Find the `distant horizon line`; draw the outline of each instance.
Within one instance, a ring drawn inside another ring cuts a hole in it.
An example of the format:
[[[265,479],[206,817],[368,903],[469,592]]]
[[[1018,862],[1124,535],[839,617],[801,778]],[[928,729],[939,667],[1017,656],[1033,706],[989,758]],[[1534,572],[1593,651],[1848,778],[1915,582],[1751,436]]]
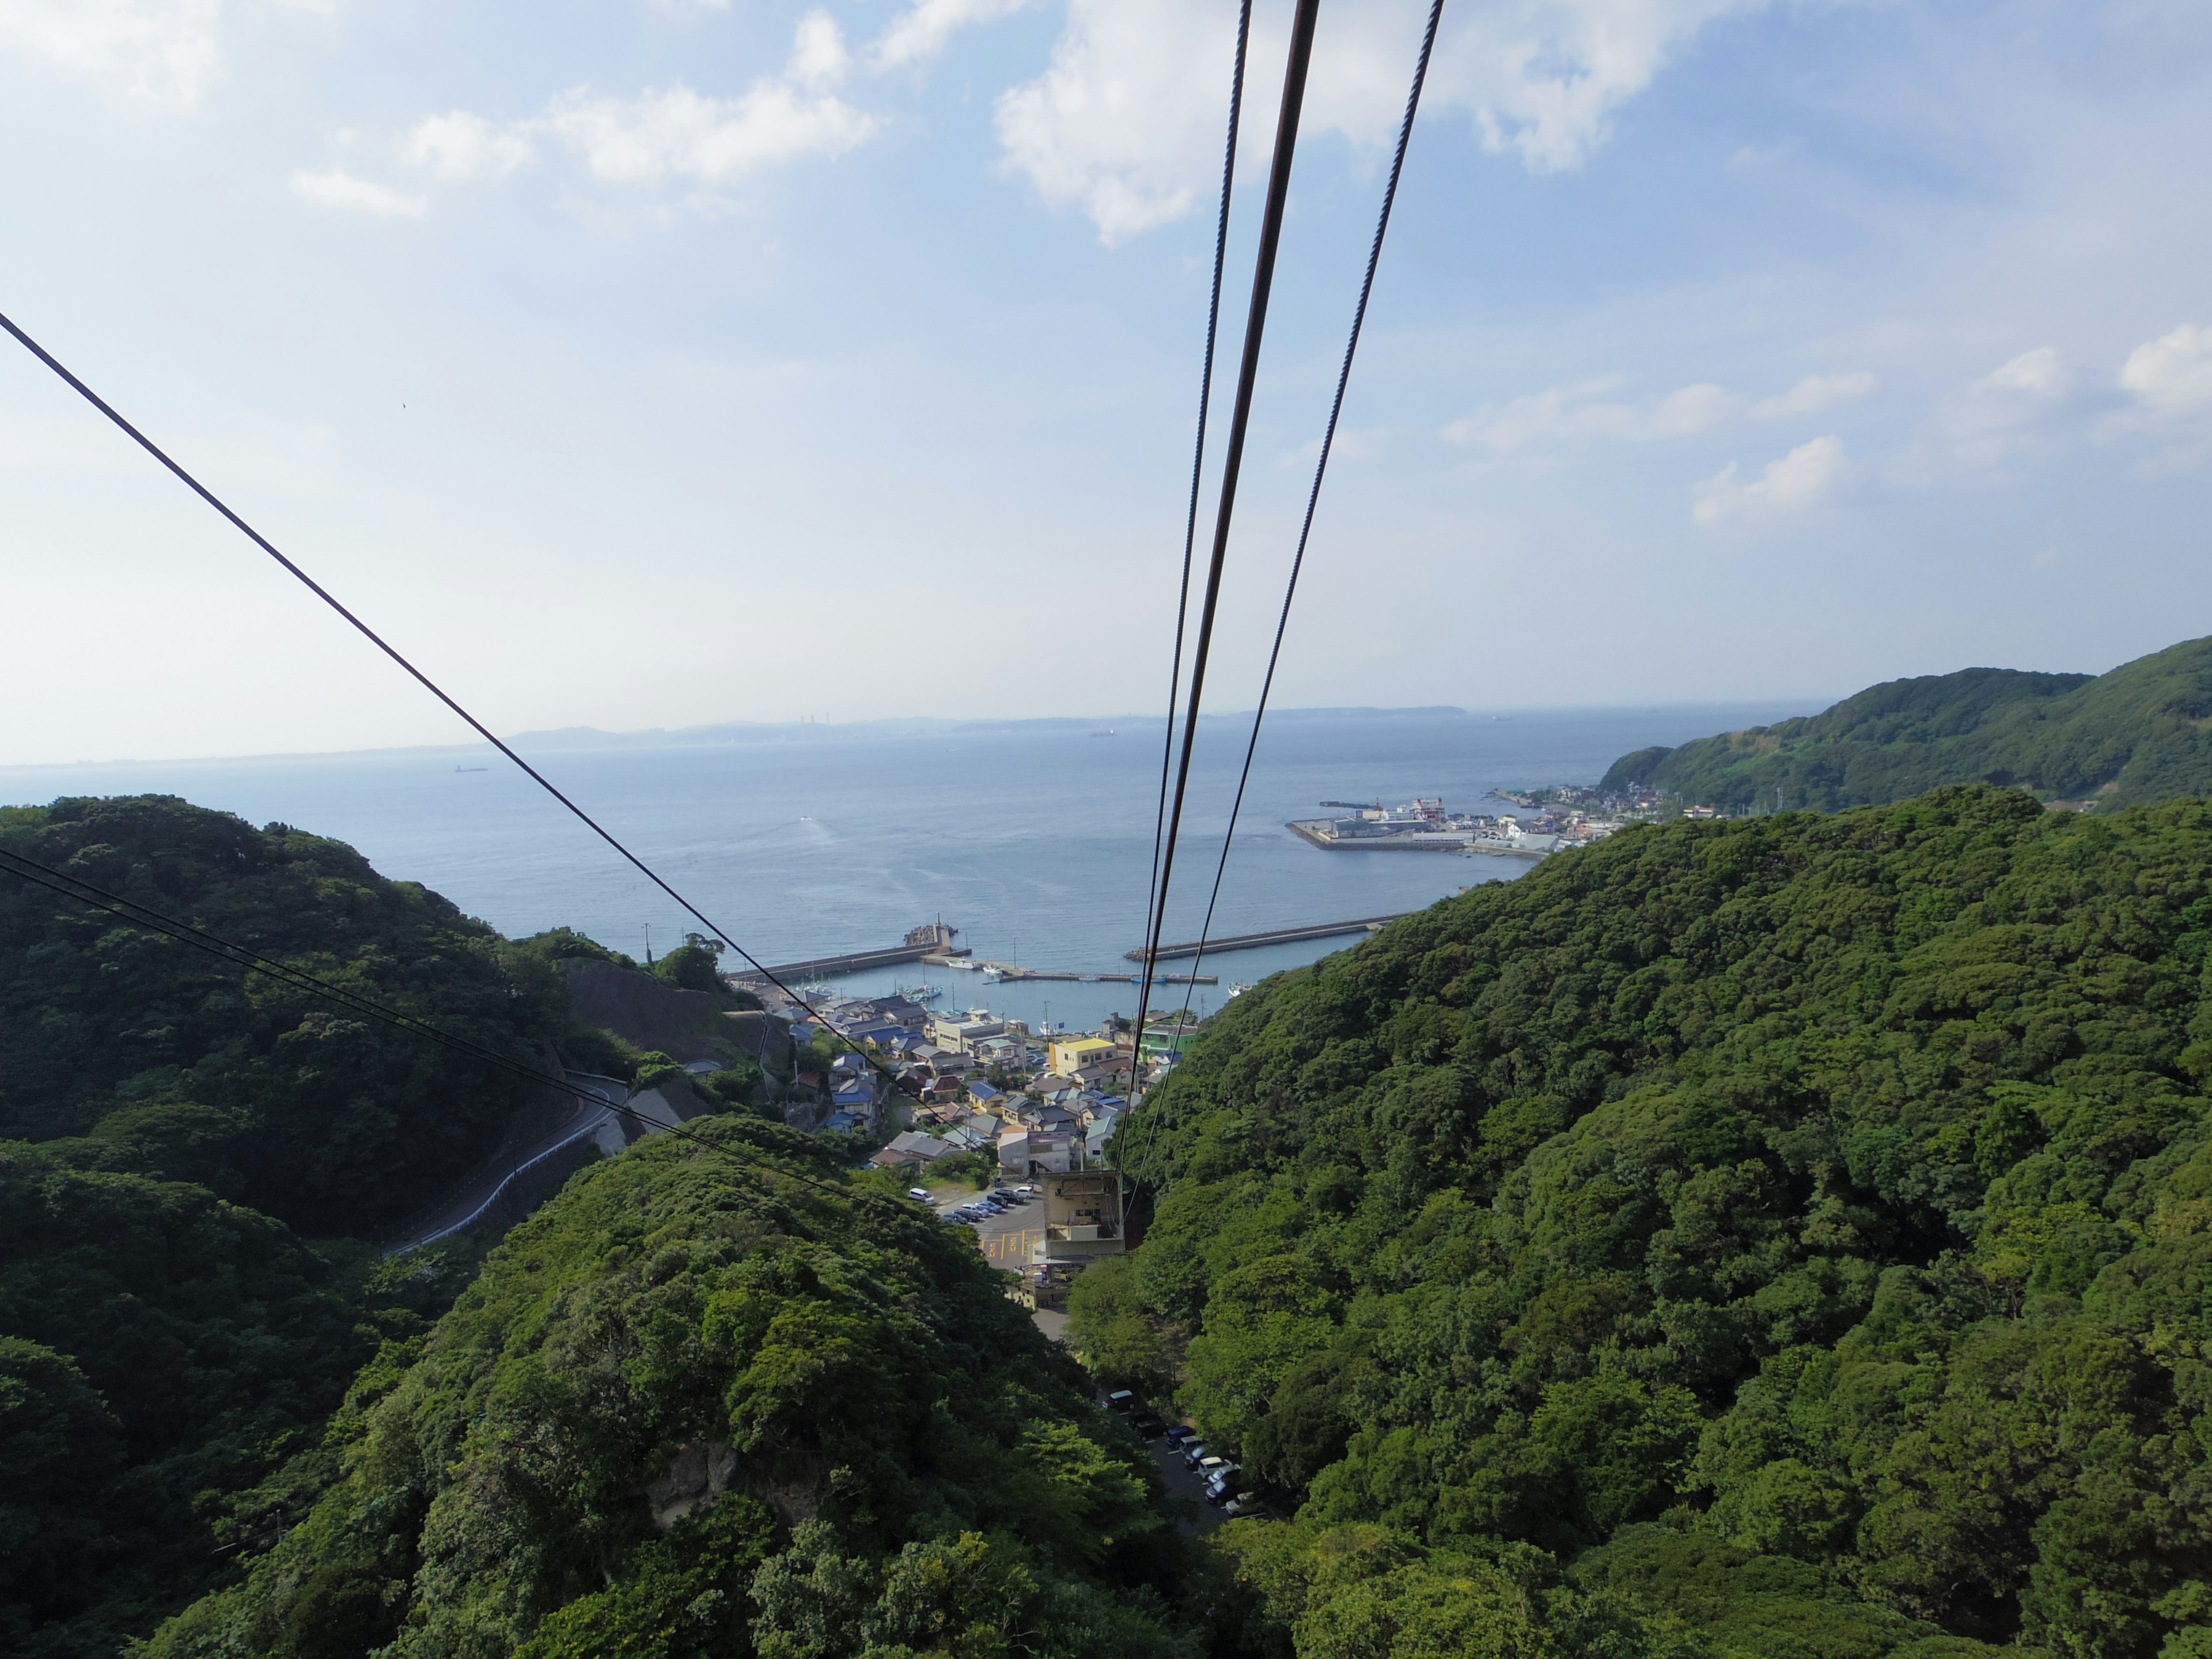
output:
[[[748,741],[775,741],[797,736],[988,735],[1021,731],[1111,732],[1161,725],[1165,717],[1155,713],[1019,718],[902,716],[834,720],[724,721],[672,728],[658,726],[616,731],[581,725],[528,730],[507,736],[502,740],[526,753],[590,752],[617,749],[720,747]],[[1271,720],[1297,722],[1373,719],[1437,718],[1495,720],[1626,713],[1771,708],[1778,705],[1826,708],[1838,700],[1831,694],[1824,699],[1775,697],[1651,703],[1639,702],[1528,706],[1471,710],[1456,705],[1321,706],[1270,709]],[[0,773],[133,765],[185,765],[392,757],[497,756],[492,744],[480,740],[447,744],[393,744],[326,750],[284,750],[173,757],[124,757],[67,761],[0,763]],[[1249,721],[1253,709],[1200,714],[1200,724]]]

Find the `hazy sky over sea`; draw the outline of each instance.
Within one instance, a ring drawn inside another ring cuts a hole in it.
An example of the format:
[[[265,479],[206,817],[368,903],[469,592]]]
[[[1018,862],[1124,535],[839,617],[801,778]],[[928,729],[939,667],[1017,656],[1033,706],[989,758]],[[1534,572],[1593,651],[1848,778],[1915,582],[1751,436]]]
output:
[[[398,0],[0,0],[0,305],[499,727],[677,726],[740,718],[1106,714],[1158,702],[1182,524],[1234,6],[1217,0],[859,0],[819,7],[707,0],[457,5]],[[1278,692],[1288,705],[1456,703],[1481,708],[1839,695],[1880,678],[1984,664],[2094,671],[2212,628],[2203,528],[2212,507],[2212,10],[2197,0],[1451,0]],[[450,741],[451,720],[9,343],[0,351],[0,634],[10,665],[0,763]],[[1425,9],[1411,0],[1326,0],[1212,692],[1219,708],[1249,708]],[[1290,8],[1261,0],[1227,313],[1240,319]]]

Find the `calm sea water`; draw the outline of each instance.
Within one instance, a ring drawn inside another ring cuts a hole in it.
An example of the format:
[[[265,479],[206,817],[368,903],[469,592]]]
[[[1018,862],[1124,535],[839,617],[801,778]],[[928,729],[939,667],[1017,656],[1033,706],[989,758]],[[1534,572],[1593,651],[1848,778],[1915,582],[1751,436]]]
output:
[[[932,735],[801,737],[741,744],[571,750],[534,757],[538,765],[763,963],[896,944],[908,928],[940,915],[980,956],[1042,968],[1126,972],[1123,953],[1140,942],[1160,757],[1158,726],[1104,735],[1034,728]],[[68,795],[169,793],[261,823],[279,820],[351,842],[388,876],[420,881],[511,935],[565,923],[633,956],[676,945],[696,924],[532,785],[489,752],[420,751],[0,769],[0,803],[32,805]],[[1486,714],[1272,719],[1264,734],[1212,931],[1227,933],[1411,910],[1476,883],[1516,878],[1522,860],[1429,854],[1325,852],[1291,836],[1284,821],[1320,815],[1319,801],[1443,796],[1453,810],[1504,811],[1492,788],[1593,781],[1626,751],[1816,710],[1808,703]],[[1173,940],[1198,935],[1248,726],[1224,719],[1201,732],[1165,933]],[[854,989],[936,981],[953,1000],[1018,1018],[1088,1026],[1109,1011],[1134,1012],[1128,985],[987,984],[976,975],[908,967],[852,978]],[[1193,1000],[1216,1007],[1230,984],[1304,963],[1351,941],[1342,939],[1224,955],[1208,964],[1223,982]]]

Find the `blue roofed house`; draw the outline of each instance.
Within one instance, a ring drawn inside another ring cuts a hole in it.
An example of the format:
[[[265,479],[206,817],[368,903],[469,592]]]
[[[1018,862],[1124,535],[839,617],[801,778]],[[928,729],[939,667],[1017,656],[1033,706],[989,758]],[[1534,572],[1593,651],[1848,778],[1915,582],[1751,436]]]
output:
[[[863,1121],[872,1120],[875,1115],[877,1102],[875,1086],[872,1079],[859,1078],[841,1084],[834,1091],[833,1101],[840,1114],[850,1114]]]
[[[850,1133],[862,1127],[862,1121],[848,1111],[840,1110],[833,1113],[823,1123],[824,1131],[834,1133]]]

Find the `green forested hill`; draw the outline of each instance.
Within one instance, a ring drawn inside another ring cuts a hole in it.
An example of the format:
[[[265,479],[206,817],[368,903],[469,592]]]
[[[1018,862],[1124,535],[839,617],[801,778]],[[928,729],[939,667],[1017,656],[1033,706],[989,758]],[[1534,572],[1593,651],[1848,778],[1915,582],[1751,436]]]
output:
[[[222,1573],[231,1553],[291,1504],[279,1468],[301,1475],[349,1381],[386,1336],[404,1335],[449,1298],[473,1264],[467,1246],[450,1246],[386,1267],[361,1234],[434,1195],[494,1142],[519,1096],[514,1079],[418,1039],[329,1010],[212,957],[0,872],[0,1651],[76,1658],[110,1655]],[[351,848],[276,825],[264,830],[170,799],[139,798],[0,810],[0,845],[537,1062],[568,1031],[566,992],[547,956],[509,944],[421,887],[380,878]]]
[[[76,1165],[187,1180],[323,1236],[366,1231],[416,1204],[495,1142],[525,1087],[504,1073],[391,1028],[333,1013],[306,994],[0,873],[0,1139],[45,1143],[49,1155]],[[568,1024],[567,994],[555,969],[417,884],[385,880],[350,847],[277,824],[264,829],[172,799],[137,797],[0,809],[0,845],[536,1064]]]
[[[1828,810],[1902,799],[1942,785],[1985,782],[2026,787],[2045,799],[2095,799],[2100,810],[2164,799],[2212,796],[2212,638],[2187,641],[2095,677],[1984,669],[1886,683],[1850,696],[1820,715],[1698,739],[1674,750],[1648,749],[1621,757],[1607,772],[1602,787],[1622,790],[1633,782],[1730,811],[1782,805]]]
[[[1310,1659],[1610,1650],[1595,1638],[1528,1636],[1547,1606],[1626,1607],[1722,1659],[1961,1659],[1996,1643],[2076,1659],[2203,1659],[2212,1645],[2212,808],[2186,801],[2093,817],[2045,812],[2021,792],[1967,787],[1868,811],[1640,828],[1395,924],[1372,941],[1234,1000],[1116,1143],[1164,1194],[1142,1249],[1078,1281],[1075,1333],[1095,1364],[1137,1375],[1182,1368],[1182,1403],[1299,1511],[1297,1524],[1233,1523],[1257,1644]]]
[[[1090,1405],[1079,1371],[1052,1353],[967,1236],[910,1203],[846,1188],[823,1143],[777,1126],[722,1117],[693,1126],[712,1146],[658,1137],[580,1175],[493,1253],[482,1276],[428,1338],[392,1346],[359,1385],[334,1434],[344,1473],[306,1520],[231,1588],[176,1619],[143,1650],[148,1659],[188,1656],[628,1656],[759,1655],[767,1659],[1048,1655],[1075,1659],[1196,1654],[1183,1602],[1196,1586],[1186,1547],[1155,1507],[1150,1461]]]

